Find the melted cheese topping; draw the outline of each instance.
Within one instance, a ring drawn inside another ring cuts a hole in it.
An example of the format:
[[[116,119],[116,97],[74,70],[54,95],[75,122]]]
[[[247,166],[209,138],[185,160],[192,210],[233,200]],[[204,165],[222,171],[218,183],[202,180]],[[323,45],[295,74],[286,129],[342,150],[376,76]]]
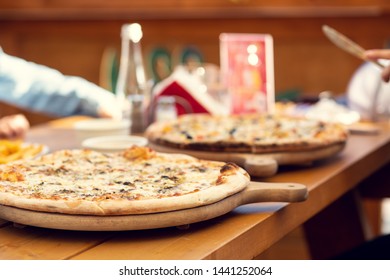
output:
[[[139,157],[130,160],[128,156],[113,154],[105,154],[87,150],[74,150],[70,151],[61,151],[46,155],[38,159],[21,162],[11,165],[2,166],[0,170],[0,192],[10,192],[15,195],[31,198],[71,200],[81,199],[95,201],[107,199],[117,199],[136,200],[174,196],[200,191],[217,185],[217,180],[221,175],[220,171],[224,163],[204,161],[186,157],[177,158],[167,155],[151,153],[145,158]],[[9,180],[3,175],[8,173],[19,174],[18,180]]]
[[[196,115],[183,115],[178,120],[164,124],[158,134],[158,138],[173,143],[244,143],[250,145],[277,145],[301,143],[321,143],[326,144],[330,142],[344,141],[347,136],[347,130],[339,124],[325,123],[321,121],[309,119],[268,115],[246,115],[224,116],[215,116],[200,114]],[[154,132],[151,129],[150,133]]]

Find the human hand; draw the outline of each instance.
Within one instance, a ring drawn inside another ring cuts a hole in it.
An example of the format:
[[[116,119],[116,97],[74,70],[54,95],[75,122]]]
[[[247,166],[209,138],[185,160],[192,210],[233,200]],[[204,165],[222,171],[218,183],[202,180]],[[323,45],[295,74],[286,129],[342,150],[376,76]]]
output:
[[[122,117],[122,111],[121,109],[123,105],[121,105],[121,103],[118,98],[117,98],[113,95],[108,98],[101,100],[100,101],[97,107],[97,117],[102,118],[117,119],[121,119]]]
[[[0,118],[0,138],[7,138],[12,139],[19,138],[23,138],[26,132],[27,132],[30,127],[30,125],[27,119],[24,115],[20,114],[14,114],[16,115],[11,115]]]
[[[105,107],[100,106],[97,111],[98,117],[103,118],[116,119],[120,119],[121,117],[121,112],[118,108],[120,107],[113,108]]]
[[[373,50],[369,50],[365,51],[365,57],[369,60],[386,59],[390,60],[390,49],[371,49]],[[381,75],[383,81],[388,82],[390,81],[390,64],[387,64],[382,71]]]

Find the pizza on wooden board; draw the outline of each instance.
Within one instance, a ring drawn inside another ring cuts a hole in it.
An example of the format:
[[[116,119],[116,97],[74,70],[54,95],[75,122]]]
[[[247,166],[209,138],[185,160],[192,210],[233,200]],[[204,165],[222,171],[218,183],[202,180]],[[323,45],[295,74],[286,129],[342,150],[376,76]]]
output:
[[[343,125],[335,123],[327,123],[322,121],[300,117],[296,117],[277,115],[255,114],[234,115],[226,116],[215,116],[207,114],[190,114],[186,115],[182,115],[176,120],[164,122],[157,122],[150,125],[146,131],[146,135],[150,142],[157,145],[180,149],[195,150],[215,152],[230,152],[258,154],[280,152],[309,151],[334,145],[343,144],[347,141],[348,135],[348,131]]]
[[[184,154],[170,154],[158,153],[147,147],[139,147],[135,146],[120,153],[102,153],[89,150],[63,150],[44,155],[34,159],[13,162],[8,164],[0,165],[0,204],[35,211],[81,215],[123,215],[153,213],[185,209],[210,204],[221,200],[246,188],[250,181],[249,174],[234,163],[200,160]]]

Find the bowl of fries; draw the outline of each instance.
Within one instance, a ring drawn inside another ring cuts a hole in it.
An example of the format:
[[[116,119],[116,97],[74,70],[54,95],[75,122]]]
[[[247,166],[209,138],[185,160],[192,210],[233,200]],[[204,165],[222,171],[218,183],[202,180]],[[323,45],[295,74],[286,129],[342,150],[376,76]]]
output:
[[[0,164],[2,164],[18,160],[32,158],[39,155],[47,152],[48,148],[44,145],[40,144],[28,143],[18,140],[0,140]]]

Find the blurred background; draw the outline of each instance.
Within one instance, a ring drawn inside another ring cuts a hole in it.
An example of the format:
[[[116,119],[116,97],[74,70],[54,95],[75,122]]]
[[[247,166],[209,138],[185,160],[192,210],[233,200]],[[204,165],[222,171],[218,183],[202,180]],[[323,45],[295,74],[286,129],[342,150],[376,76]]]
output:
[[[366,48],[382,48],[390,38],[390,1],[386,0],[194,0],[159,0],[138,1],[116,0],[107,1],[99,0],[16,0],[0,2],[0,45],[6,53],[55,68],[68,75],[77,75],[111,90],[112,85],[107,80],[116,61],[120,54],[120,30],[123,23],[139,22],[142,26],[144,35],[142,41],[143,54],[149,77],[153,76],[150,62],[156,54],[166,51],[170,54],[170,67],[180,64],[187,51],[196,50],[203,62],[219,64],[219,34],[223,32],[236,33],[259,33],[272,34],[274,41],[275,85],[276,95],[293,95],[302,98],[316,98],[321,91],[330,91],[337,95],[344,94],[349,80],[354,72],[362,62],[334,46],[322,33],[321,26],[326,24],[343,33]]]
[[[142,48],[148,79],[156,79],[153,63],[157,56],[167,57],[166,73],[161,74],[163,78],[186,58],[195,57],[205,63],[220,64],[219,34],[224,33],[259,33],[272,35],[274,47],[275,97],[280,99],[284,97],[302,100],[315,100],[321,92],[328,91],[333,93],[335,97],[344,95],[351,77],[363,62],[334,46],[322,33],[322,25],[326,24],[343,33],[366,49],[388,47],[390,40],[390,0],[169,0],[153,0],[141,1],[119,0],[3,0],[0,3],[0,45],[6,53],[57,69],[67,75],[80,76],[113,92],[121,46],[121,28],[123,24],[137,22],[141,24],[143,32]],[[283,244],[282,251],[291,250],[290,257],[304,259],[306,252],[299,255],[296,244],[302,241],[302,232],[292,234],[291,248]],[[384,211],[387,215],[383,221],[377,219],[374,226],[376,231],[390,232],[390,208]],[[34,124],[45,120],[38,116],[29,120]],[[9,114],[14,111],[6,111],[0,105],[0,113]],[[372,220],[378,217],[375,206]],[[271,252],[264,253],[270,258],[274,257]]]

